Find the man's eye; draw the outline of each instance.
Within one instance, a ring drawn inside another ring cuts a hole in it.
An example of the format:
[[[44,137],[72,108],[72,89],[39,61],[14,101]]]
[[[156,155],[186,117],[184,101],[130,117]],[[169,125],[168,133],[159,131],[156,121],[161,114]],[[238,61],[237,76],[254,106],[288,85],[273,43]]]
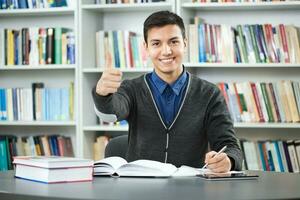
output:
[[[174,40],[170,43],[175,44],[179,43],[179,41],[175,40]]]
[[[152,43],[152,46],[158,46],[159,45],[158,41],[157,43]]]

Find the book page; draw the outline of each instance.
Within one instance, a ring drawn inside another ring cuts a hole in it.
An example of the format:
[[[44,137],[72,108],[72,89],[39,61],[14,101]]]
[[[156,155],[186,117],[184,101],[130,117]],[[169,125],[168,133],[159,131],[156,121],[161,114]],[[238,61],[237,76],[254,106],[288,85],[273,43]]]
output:
[[[105,175],[112,174],[119,168],[123,165],[127,164],[127,161],[124,159],[120,157],[109,157],[95,162],[94,165],[94,173],[98,175],[102,175],[101,174]]]
[[[137,160],[124,165],[117,170],[117,173],[121,176],[144,176],[163,177],[167,177],[172,175],[177,169],[174,165],[167,163],[162,163],[157,161],[147,160]]]

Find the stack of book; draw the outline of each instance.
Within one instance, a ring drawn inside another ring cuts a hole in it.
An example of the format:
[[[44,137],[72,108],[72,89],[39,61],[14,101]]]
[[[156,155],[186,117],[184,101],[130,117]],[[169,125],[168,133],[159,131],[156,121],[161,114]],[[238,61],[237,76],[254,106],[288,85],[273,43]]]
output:
[[[125,4],[143,3],[147,3],[160,2],[164,2],[167,0],[95,0],[95,4],[122,4],[120,3]]]
[[[1,43],[4,44],[4,53],[5,65],[21,65],[64,64],[75,64],[75,36],[73,30],[66,28],[44,28],[30,27],[32,28],[12,29],[4,29],[0,34]]]
[[[268,83],[264,82],[260,83],[261,82],[226,83],[222,82],[217,84],[219,88],[224,96],[231,115],[235,122],[300,122],[300,89],[299,82],[295,81],[281,81],[279,82]]]
[[[41,156],[30,156],[28,157],[15,157],[13,162],[16,166],[15,177],[18,178],[45,183],[53,183],[70,182],[89,181],[93,181],[93,161],[88,159],[73,158],[65,157],[59,157],[53,156],[49,157]]]
[[[289,172],[299,172],[300,160],[300,140],[293,141],[293,140],[284,141],[280,140],[266,141],[253,141],[241,140],[241,147],[244,153],[245,161],[245,168],[249,170],[262,170],[266,171]]]
[[[146,52],[143,46],[143,40],[142,36],[130,31],[103,31],[101,30],[96,33],[96,63],[97,67],[102,67],[106,66],[107,58],[109,56],[112,60],[112,65],[117,68],[140,68],[149,67],[149,65]]]
[[[195,17],[192,24],[189,25],[189,58],[190,62],[213,63],[282,63],[300,63],[299,28],[291,25],[286,25],[280,24],[275,26],[270,24],[238,25],[235,28],[225,24],[219,25],[205,23],[203,19]]]
[[[34,120],[43,121],[41,120],[50,121],[67,121],[73,119],[74,101],[74,84],[70,83],[70,88],[45,88],[43,83],[33,83],[31,88],[0,88],[0,121],[30,121]]]
[[[294,0],[250,0],[252,1],[246,0],[192,0],[193,3],[231,3],[236,2],[238,3],[247,2],[251,3],[249,2],[256,2],[254,3],[261,2],[277,2],[281,1],[279,2],[284,1],[296,1]]]
[[[0,3],[0,9],[28,9],[43,8],[62,7],[69,7],[74,6],[74,0],[1,0]]]
[[[0,171],[10,170],[13,169],[12,161],[14,156],[60,156],[73,157],[74,155],[73,147],[72,143],[71,138],[67,136],[51,135],[44,135],[40,136],[25,136],[21,137],[11,136],[0,136]]]

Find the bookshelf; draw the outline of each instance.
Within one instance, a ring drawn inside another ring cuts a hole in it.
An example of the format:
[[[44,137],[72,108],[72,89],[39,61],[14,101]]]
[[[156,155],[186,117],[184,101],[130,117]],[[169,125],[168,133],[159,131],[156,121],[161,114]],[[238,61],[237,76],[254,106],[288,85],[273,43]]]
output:
[[[2,49],[0,57],[0,87],[31,87],[31,82],[44,82],[47,87],[56,87],[67,86],[70,81],[74,81],[74,109],[75,117],[74,121],[61,122],[57,121],[0,121],[0,134],[11,134],[18,135],[63,134],[71,136],[76,156],[88,158],[93,158],[93,144],[96,137],[107,133],[113,135],[126,134],[129,126],[98,126],[91,94],[91,90],[100,77],[104,66],[96,67],[96,32],[100,30],[129,30],[142,34],[142,25],[146,17],[153,12],[160,10],[168,10],[178,13],[184,20],[187,32],[190,19],[197,15],[203,18],[207,23],[235,25],[240,24],[259,24],[270,23],[276,25],[280,23],[287,24],[293,24],[300,27],[300,2],[296,1],[283,2],[237,3],[193,3],[189,0],[169,0],[157,3],[96,5],[93,0],[78,0],[74,8],[59,8],[12,10],[0,10],[0,29],[9,28],[38,27],[57,27],[59,22],[59,27],[68,27],[74,30],[76,41],[76,64],[66,65],[4,66]],[[220,82],[241,82],[249,80],[262,82],[266,81],[293,80],[300,81],[300,64],[278,63],[257,63],[253,64],[245,63],[234,64],[230,63],[192,63],[186,59],[184,64],[188,70],[202,78],[215,83]],[[235,123],[236,132],[239,138],[267,140],[265,139],[299,139],[300,123]],[[124,79],[129,79],[151,71],[152,67],[147,68],[127,68],[121,69]]]
[[[183,18],[186,26],[195,15],[202,17],[208,24],[225,24],[234,26],[240,24],[263,24],[270,23],[276,25],[281,24],[300,26],[299,19],[298,21],[300,5],[298,1],[282,2],[261,2],[253,3],[249,2],[241,3],[193,3],[187,0],[183,1],[177,0],[177,13]],[[245,63],[190,63],[187,59],[185,66],[192,66],[198,76],[215,83],[220,82],[234,82],[253,81],[266,82],[285,80],[291,80],[300,81],[300,64],[278,63],[257,63],[253,64]],[[235,123],[236,135],[241,138],[260,140],[277,139],[299,139],[299,123]]]
[[[85,1],[81,0],[79,7],[79,15],[80,53],[80,76],[79,80],[80,84],[80,101],[81,101],[79,110],[82,115],[80,115],[81,138],[81,142],[80,146],[82,147],[81,155],[85,157],[92,158],[93,156],[93,143],[96,137],[107,132],[111,134],[123,134],[127,129],[123,127],[103,126],[97,125],[97,119],[94,110],[94,105],[91,94],[91,90],[100,77],[103,70],[103,68],[96,67],[95,47],[96,39],[96,32],[100,30],[129,30],[137,33],[142,34],[142,25],[147,16],[153,12],[161,9],[175,12],[175,1],[172,0],[164,2],[151,3],[129,4],[115,4],[95,5],[93,1]],[[127,79],[138,76],[143,73],[151,71],[151,68],[126,68],[121,70],[123,73],[123,77]]]
[[[75,56],[76,64],[72,64],[30,65],[4,65],[4,51],[3,38],[1,38],[0,71],[0,87],[5,88],[31,88],[31,84],[34,82],[43,82],[46,88],[56,88],[69,87],[70,82],[74,82],[74,120],[62,121],[0,121],[0,135],[30,136],[47,135],[58,135],[71,137],[74,153],[78,157],[78,143],[79,145],[78,136],[79,132],[77,112],[78,98],[78,55],[77,51],[78,49],[78,13],[77,2],[74,7],[39,8],[37,9],[22,9],[0,10],[0,30],[2,31],[7,28],[16,29],[35,27],[64,27],[73,29],[75,36]]]

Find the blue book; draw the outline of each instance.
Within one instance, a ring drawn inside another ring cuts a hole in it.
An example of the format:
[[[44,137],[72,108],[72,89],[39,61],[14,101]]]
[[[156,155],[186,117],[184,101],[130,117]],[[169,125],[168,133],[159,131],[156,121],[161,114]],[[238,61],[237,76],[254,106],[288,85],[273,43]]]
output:
[[[59,156],[58,144],[57,137],[57,136],[53,135],[52,137],[51,135],[53,147],[53,151],[54,155]]]
[[[67,63],[70,64],[75,64],[75,37],[74,32],[68,32],[67,35]]]
[[[54,92],[54,97],[53,95],[54,100],[53,103],[54,101],[53,106],[53,120],[61,120],[60,117],[61,99],[60,101],[60,90],[62,89],[56,88],[55,88],[53,92]]]
[[[1,8],[3,9],[7,9],[7,5],[6,0],[0,0],[1,4]]]
[[[258,147],[261,160],[262,166],[264,171],[267,171],[266,165],[264,157],[263,149],[262,144],[262,142],[258,142]]]
[[[279,164],[280,170],[282,172],[284,172],[284,169],[282,160],[282,156],[281,156],[279,148],[278,141],[273,141],[273,143],[274,143],[277,156]]]
[[[8,151],[6,141],[6,137],[4,136],[0,136],[0,171],[4,171],[8,170]]]
[[[119,53],[118,40],[117,31],[113,31],[113,41],[114,51],[114,55],[117,69],[118,68],[120,68],[120,58]]]
[[[275,171],[275,168],[273,159],[272,154],[270,150],[269,149],[267,153],[268,155],[268,161],[270,169],[270,171]]]
[[[46,102],[47,94],[47,90],[49,89],[45,88],[42,90],[42,118],[43,120],[47,120],[47,100]]]
[[[27,0],[18,0],[19,6],[19,8],[24,9],[28,8]]]
[[[18,120],[18,106],[17,97],[18,99],[17,94],[17,88],[12,88],[13,103],[13,116],[14,120]]]
[[[205,39],[206,39],[205,36],[205,26],[204,24],[200,24],[198,25],[198,29],[199,47],[198,45],[199,51],[199,62],[206,62],[206,54]]]
[[[3,102],[2,104],[3,99],[2,94],[2,88],[0,88],[0,122],[3,118],[3,111],[2,109],[3,105],[2,107]]]
[[[52,137],[54,136],[48,136],[49,146],[50,150],[50,154],[52,155],[56,155],[54,153],[54,149],[53,138]]]
[[[5,88],[3,88],[2,91],[2,102],[1,100],[2,104],[2,120],[7,120],[7,92]]]
[[[54,5],[56,7],[63,7],[67,6],[67,1],[65,0],[55,0]]]
[[[60,111],[61,111],[60,117],[61,115],[61,120],[68,120],[70,119],[69,112],[69,89],[67,88],[63,88],[60,90],[61,94],[61,107]]]

